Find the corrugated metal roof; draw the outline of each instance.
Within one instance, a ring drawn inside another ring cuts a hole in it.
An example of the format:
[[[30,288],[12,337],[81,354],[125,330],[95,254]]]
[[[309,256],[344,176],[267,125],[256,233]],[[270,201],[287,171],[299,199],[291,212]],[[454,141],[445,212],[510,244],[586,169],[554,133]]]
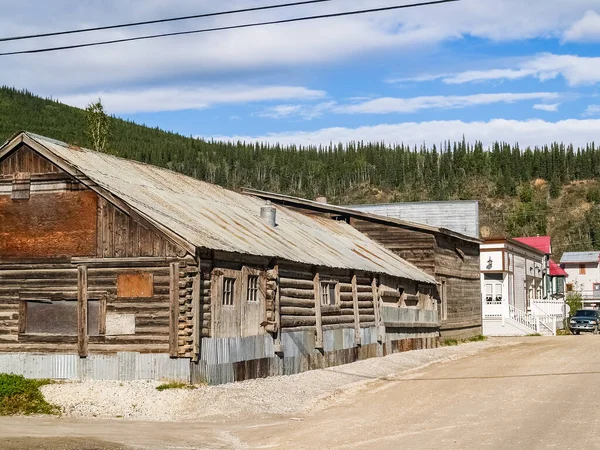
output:
[[[273,228],[260,218],[260,209],[266,202],[254,196],[242,194],[165,169],[81,148],[72,147],[67,144],[30,133],[22,134],[82,173],[92,181],[115,196],[152,222],[162,225],[195,247],[245,254],[272,257],[313,265],[388,274],[426,283],[436,283],[434,278],[370,239],[344,222],[305,215],[277,205],[277,226]]]
[[[428,224],[416,222],[359,210],[348,207],[329,204],[286,195],[251,189],[244,189],[243,192],[265,199],[269,199],[285,205],[303,207],[331,214],[338,214],[345,217],[352,217],[367,220],[383,222],[408,229],[433,233],[440,233],[463,240],[479,244],[483,241],[477,237],[470,236],[445,228]]]
[[[581,263],[592,262],[596,263],[600,261],[600,251],[593,251],[591,252],[568,252],[564,253],[562,257],[560,262],[561,264],[566,263]]]

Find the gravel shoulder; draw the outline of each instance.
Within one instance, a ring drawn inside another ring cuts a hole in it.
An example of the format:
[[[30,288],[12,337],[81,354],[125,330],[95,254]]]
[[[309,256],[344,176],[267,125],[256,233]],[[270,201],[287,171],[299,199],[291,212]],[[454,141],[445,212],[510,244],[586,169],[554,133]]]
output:
[[[534,338],[502,338],[447,347],[394,354],[381,358],[375,358],[336,367],[306,372],[296,375],[275,377],[217,386],[198,386],[193,389],[171,389],[160,392],[156,390],[159,382],[137,381],[133,382],[101,381],[70,382],[43,386],[42,391],[48,401],[61,407],[65,417],[110,419],[119,418],[146,421],[208,421],[251,417],[300,415],[312,410],[322,409],[375,382],[396,377],[432,364],[456,360],[470,356],[488,349],[517,345]]]

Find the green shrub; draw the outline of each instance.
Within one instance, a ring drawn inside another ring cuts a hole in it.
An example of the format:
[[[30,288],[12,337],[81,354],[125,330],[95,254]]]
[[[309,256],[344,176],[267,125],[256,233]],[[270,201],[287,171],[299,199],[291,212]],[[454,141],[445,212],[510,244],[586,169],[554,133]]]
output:
[[[6,415],[25,414],[55,414],[59,411],[57,407],[48,403],[44,398],[39,388],[44,385],[52,383],[50,380],[37,380],[27,379],[20,375],[8,374],[0,374],[0,416]]]
[[[569,315],[572,316],[576,313],[576,311],[583,308],[583,299],[581,293],[577,292],[569,292],[566,297],[566,303],[569,307]]]
[[[170,383],[165,383],[160,385],[155,388],[159,391],[163,391],[169,389],[185,389],[183,388],[192,389],[196,388],[192,385],[190,385],[185,383],[177,382],[168,382]]]

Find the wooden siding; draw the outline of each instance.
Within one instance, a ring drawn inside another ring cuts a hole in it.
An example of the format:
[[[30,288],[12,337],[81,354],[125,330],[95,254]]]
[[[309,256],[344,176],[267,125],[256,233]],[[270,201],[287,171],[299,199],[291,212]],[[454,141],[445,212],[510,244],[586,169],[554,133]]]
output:
[[[97,239],[97,256],[105,258],[142,257],[171,257],[186,255],[184,251],[168,241],[157,233],[151,230],[117,208],[103,198],[99,198],[98,203],[97,226],[98,230]]]
[[[375,241],[383,245],[404,259],[431,275],[435,275],[435,253],[436,243],[435,238],[431,233],[419,232],[399,227],[376,223],[352,218],[350,222],[352,226]]]
[[[66,191],[61,193],[33,194],[27,201],[16,201],[5,195],[0,195],[0,259],[15,259],[85,256],[93,256],[96,252],[96,221],[97,195],[90,191]]]
[[[0,162],[0,178],[5,177],[11,177],[18,173],[42,174],[61,173],[60,169],[44,158],[40,156],[28,147],[23,145],[9,156],[1,161]]]

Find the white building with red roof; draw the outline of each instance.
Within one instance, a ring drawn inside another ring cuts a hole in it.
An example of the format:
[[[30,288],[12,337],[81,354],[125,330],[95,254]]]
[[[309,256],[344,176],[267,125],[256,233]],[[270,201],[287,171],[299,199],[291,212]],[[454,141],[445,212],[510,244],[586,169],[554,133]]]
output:
[[[566,274],[551,258],[551,241],[549,236],[536,237],[487,239],[481,246],[481,271],[483,330],[485,335],[499,336],[524,335],[535,333],[551,335],[556,334],[557,327],[561,326],[565,313],[564,291]]]

